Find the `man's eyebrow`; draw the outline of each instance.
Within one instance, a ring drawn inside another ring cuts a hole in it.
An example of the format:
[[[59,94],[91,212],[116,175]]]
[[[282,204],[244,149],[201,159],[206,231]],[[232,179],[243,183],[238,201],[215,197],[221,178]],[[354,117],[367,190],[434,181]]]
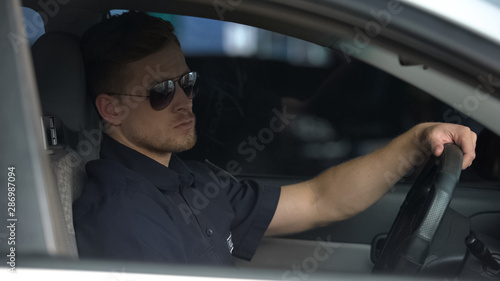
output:
[[[156,79],[150,76],[149,78],[148,76],[147,83],[147,87],[151,87],[159,83],[163,82],[167,80],[171,80],[169,78],[165,77],[159,77],[159,79]]]
[[[192,71],[189,68],[187,71],[182,74],[178,76],[172,77],[163,77],[159,75],[158,76],[159,79],[156,79],[150,75],[148,75],[147,84],[147,86],[148,88],[153,86],[159,83],[164,82],[168,80],[174,80],[179,78]]]

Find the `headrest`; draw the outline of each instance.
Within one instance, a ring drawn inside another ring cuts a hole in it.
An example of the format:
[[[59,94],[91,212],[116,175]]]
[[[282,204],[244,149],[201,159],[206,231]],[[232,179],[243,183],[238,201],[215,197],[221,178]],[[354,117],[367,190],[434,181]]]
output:
[[[32,48],[33,59],[38,85],[43,114],[57,117],[69,129],[73,131],[81,131],[87,127],[90,121],[91,107],[86,92],[85,70],[84,66],[83,57],[79,45],[79,40],[77,36],[60,32],[46,33],[38,39]]]

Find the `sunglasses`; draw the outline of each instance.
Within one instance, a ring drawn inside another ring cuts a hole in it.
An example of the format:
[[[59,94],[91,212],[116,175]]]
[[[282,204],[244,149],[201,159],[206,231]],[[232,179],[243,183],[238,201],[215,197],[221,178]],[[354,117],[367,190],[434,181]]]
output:
[[[149,96],[136,95],[113,93],[106,93],[109,95],[120,95],[127,96],[146,97],[150,99],[150,103],[152,108],[156,110],[162,110],[168,106],[173,99],[175,93],[176,87],[177,82],[189,99],[193,99],[197,95],[199,86],[199,76],[197,72],[189,72],[173,79],[160,82],[156,84],[149,89]]]

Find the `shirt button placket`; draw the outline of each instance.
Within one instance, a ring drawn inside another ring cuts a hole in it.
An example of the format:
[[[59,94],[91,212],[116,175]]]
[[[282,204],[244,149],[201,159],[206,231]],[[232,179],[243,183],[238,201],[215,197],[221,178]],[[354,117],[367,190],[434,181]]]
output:
[[[207,236],[211,237],[213,234],[213,230],[211,228],[207,228],[206,231]]]

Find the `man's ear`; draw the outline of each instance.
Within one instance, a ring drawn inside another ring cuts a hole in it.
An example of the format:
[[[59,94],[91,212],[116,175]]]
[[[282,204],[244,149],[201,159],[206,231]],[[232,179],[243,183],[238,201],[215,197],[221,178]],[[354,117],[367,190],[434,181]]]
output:
[[[97,96],[95,103],[96,107],[103,119],[109,123],[114,125],[118,125],[121,123],[122,119],[119,113],[118,106],[119,108],[119,100],[107,94],[102,93]]]

